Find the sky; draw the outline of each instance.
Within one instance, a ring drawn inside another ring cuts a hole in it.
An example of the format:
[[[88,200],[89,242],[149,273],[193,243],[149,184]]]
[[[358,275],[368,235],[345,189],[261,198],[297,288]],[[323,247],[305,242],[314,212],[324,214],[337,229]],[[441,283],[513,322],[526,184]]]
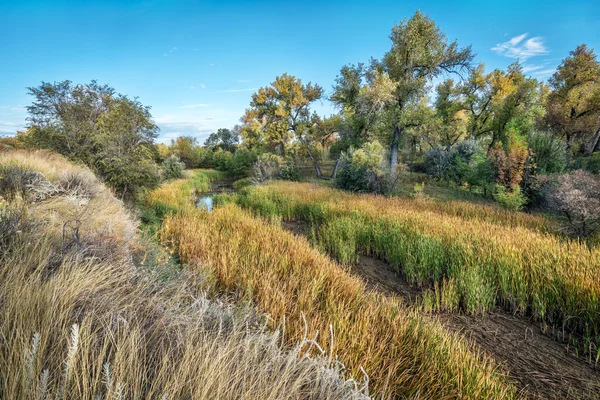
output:
[[[600,53],[600,1],[454,1],[295,1],[132,1],[0,0],[0,136],[13,135],[27,125],[26,107],[32,100],[25,89],[46,82],[69,80],[75,83],[86,83],[94,79],[152,107],[151,112],[161,130],[158,141],[165,143],[180,135],[192,135],[202,143],[210,133],[222,127],[231,127],[239,122],[256,89],[267,85],[284,72],[320,85],[330,94],[340,67],[350,63],[367,62],[372,57],[380,59],[390,47],[389,35],[393,26],[419,9],[434,20],[450,40],[457,40],[460,46],[471,45],[477,61],[485,63],[487,70],[502,68],[519,59],[528,75],[545,80],[576,45],[585,43]],[[334,114],[337,110],[325,99],[313,107],[322,115]]]

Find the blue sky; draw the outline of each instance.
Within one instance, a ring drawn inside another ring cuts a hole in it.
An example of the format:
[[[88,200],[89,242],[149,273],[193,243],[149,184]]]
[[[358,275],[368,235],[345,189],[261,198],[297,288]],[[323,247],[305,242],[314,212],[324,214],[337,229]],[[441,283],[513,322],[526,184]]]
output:
[[[81,84],[96,78],[100,83],[108,83],[121,93],[138,97],[144,104],[152,106],[152,113],[161,130],[159,141],[166,142],[181,134],[196,136],[202,141],[219,127],[230,127],[238,122],[256,88],[269,84],[277,75],[286,72],[319,84],[329,93],[341,66],[348,63],[367,62],[370,57],[380,58],[391,46],[388,37],[393,25],[419,9],[433,18],[451,40],[458,39],[460,45],[472,45],[478,61],[484,62],[488,70],[505,67],[519,57],[528,74],[546,80],[563,58],[580,43],[586,43],[600,53],[600,1],[508,1],[498,2],[476,1],[301,1],[297,2],[255,1],[60,1],[0,0],[0,135],[10,135],[26,125],[25,106],[31,102],[25,87],[38,85],[42,81],[59,81],[67,79]],[[314,107],[322,114],[329,114],[335,111],[326,100]]]

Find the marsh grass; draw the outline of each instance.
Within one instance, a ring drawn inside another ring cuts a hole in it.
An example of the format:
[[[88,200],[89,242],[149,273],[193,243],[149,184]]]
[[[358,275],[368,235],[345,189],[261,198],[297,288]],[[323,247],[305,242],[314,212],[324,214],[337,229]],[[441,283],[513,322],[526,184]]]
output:
[[[211,213],[201,210],[186,211],[168,216],[163,223],[161,238],[175,248],[183,262],[189,264],[196,262],[210,266],[221,289],[253,302],[272,317],[274,327],[285,325],[286,339],[290,344],[304,337],[325,336],[332,331],[335,338],[334,345],[325,349],[326,353],[334,355],[347,366],[354,377],[362,375],[361,368],[368,372],[373,393],[382,398],[442,398],[503,399],[516,397],[515,389],[485,356],[474,353],[462,339],[449,333],[437,323],[407,307],[399,299],[391,298],[366,290],[364,282],[354,277],[343,267],[312,247],[308,241],[285,231],[280,226],[257,219],[234,205],[230,204],[214,209]],[[317,221],[323,217],[318,208],[309,207],[306,212]],[[275,204],[265,202],[267,210]]]
[[[584,243],[560,237],[546,232],[544,220],[539,217],[479,205],[389,198],[366,195],[354,195],[309,184],[276,182],[265,186],[243,189],[234,201],[257,214],[270,219],[282,218],[286,220],[301,219],[311,222],[316,231],[315,242],[343,263],[353,263],[359,254],[371,255],[386,260],[416,286],[426,289],[438,286],[438,291],[447,292],[445,285],[452,281],[461,308],[471,313],[483,313],[498,305],[522,314],[530,315],[547,327],[583,336],[592,361],[599,361],[600,327],[600,248],[591,248]]]

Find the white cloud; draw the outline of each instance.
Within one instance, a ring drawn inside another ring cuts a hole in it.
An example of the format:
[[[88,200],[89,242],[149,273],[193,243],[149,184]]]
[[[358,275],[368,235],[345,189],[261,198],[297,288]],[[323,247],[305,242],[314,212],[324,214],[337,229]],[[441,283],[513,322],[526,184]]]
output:
[[[539,70],[545,67],[542,65],[523,65],[523,73],[527,73]]]
[[[180,107],[181,108],[196,108],[205,107],[209,107],[209,105],[207,104],[201,103],[198,103],[194,104],[186,104]]]
[[[236,80],[236,83],[249,83],[252,81],[250,80],[240,79],[242,80]]]
[[[499,43],[490,49],[500,54],[510,58],[520,59],[522,62],[532,57],[548,54],[548,50],[544,43],[543,39],[540,37],[533,37],[526,40],[528,33],[526,33],[516,36],[505,42]]]
[[[556,69],[554,67],[553,69],[549,69],[536,71],[532,73],[532,75],[539,78],[548,77],[555,73],[556,71]]]
[[[225,90],[214,92],[215,93],[232,93],[237,92],[254,91],[259,89],[257,88],[250,88],[246,89],[237,89]]]
[[[206,85],[203,83],[202,82],[199,86],[203,89],[206,88]]]

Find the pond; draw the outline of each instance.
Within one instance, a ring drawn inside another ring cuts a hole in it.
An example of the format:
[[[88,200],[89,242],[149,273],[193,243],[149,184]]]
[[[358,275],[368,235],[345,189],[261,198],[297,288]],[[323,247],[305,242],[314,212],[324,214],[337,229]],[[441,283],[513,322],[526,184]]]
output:
[[[198,208],[205,208],[208,212],[212,211],[213,205],[213,200],[212,195],[204,195],[199,198],[199,199],[196,204]]]

